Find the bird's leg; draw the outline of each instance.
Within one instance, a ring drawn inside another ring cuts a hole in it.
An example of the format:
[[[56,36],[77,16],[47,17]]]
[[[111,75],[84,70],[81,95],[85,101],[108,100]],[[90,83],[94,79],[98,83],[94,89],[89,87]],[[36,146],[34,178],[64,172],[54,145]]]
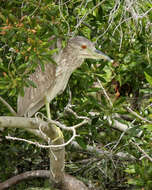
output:
[[[47,118],[50,119],[51,119],[50,107],[50,103],[47,99],[47,96],[45,99],[46,110],[47,114]]]
[[[48,120],[51,120],[50,105],[50,103],[48,99],[46,98],[48,97],[45,97],[45,101],[47,116]],[[61,138],[63,138],[63,134],[59,127],[58,127],[55,125],[53,125],[55,128],[57,135],[57,137],[51,141],[54,142]]]

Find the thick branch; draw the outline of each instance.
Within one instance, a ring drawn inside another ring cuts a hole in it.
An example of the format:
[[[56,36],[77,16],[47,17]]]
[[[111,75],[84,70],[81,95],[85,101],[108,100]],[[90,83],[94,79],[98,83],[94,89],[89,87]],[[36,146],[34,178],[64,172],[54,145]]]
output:
[[[34,178],[49,178],[50,174],[50,171],[48,170],[37,170],[35,171],[29,171],[18,175],[13,177],[2,183],[0,183],[0,190],[3,190],[11,187],[11,186],[16,184],[24,180]],[[64,190],[88,190],[88,189],[82,182],[71,176],[67,174],[64,174],[64,178],[63,187]]]
[[[4,116],[0,116],[0,128],[7,128],[5,127],[9,128],[7,127],[12,128],[17,128],[32,129],[39,129],[40,124],[42,128],[44,127],[48,127],[48,123],[40,119],[36,118],[37,119],[33,118],[18,117]]]
[[[39,170],[35,171],[31,171],[23,173],[13,177],[2,183],[0,183],[0,190],[1,190],[11,187],[11,186],[16,184],[20,182],[21,181],[22,181],[26,179],[30,179],[34,177],[47,178],[49,178],[50,174],[49,171],[45,170]]]

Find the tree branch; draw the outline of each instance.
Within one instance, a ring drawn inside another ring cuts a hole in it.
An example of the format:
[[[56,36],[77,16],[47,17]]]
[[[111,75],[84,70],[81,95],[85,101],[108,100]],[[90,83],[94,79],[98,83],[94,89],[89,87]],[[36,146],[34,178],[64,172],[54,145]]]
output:
[[[111,100],[105,90],[102,84],[98,78],[97,77],[98,84],[99,82],[100,87],[102,90],[109,103],[112,108],[113,104]]]
[[[24,139],[15,137],[7,136],[5,137],[8,139],[14,140],[27,142],[27,143],[35,145],[42,148],[60,148],[65,146],[72,142],[77,135],[76,134],[76,128],[77,128],[87,123],[88,123],[88,118],[79,116],[79,118],[84,119],[83,121],[73,126],[69,127],[66,126],[58,121],[55,121],[51,119],[47,122],[44,121],[38,118],[39,117],[33,118],[15,117],[0,117],[0,127],[19,128],[23,128],[35,134],[43,139],[44,139],[51,142],[52,141],[54,141],[54,139],[49,139],[45,133],[44,132],[44,128],[48,128],[49,126],[49,124],[54,124],[64,130],[72,131],[73,133],[72,137],[65,143],[57,145],[43,145],[39,143]],[[52,130],[54,130],[58,129],[54,127],[54,128],[52,127]],[[58,135],[59,135],[57,131],[56,131]]]
[[[0,183],[0,190],[3,190],[11,187],[11,186],[16,184],[24,180],[34,178],[49,178],[50,176],[50,171],[48,170],[36,170],[34,171],[30,171],[20,174],[9,179],[4,182]],[[84,183],[79,180],[78,180],[74,177],[71,176],[67,174],[64,174],[63,188],[67,190],[71,190],[71,188],[72,186],[72,190],[88,190],[88,188],[86,187]]]
[[[150,121],[145,118],[144,118],[131,109],[132,108],[126,107],[127,111],[128,111],[135,116],[141,120],[142,120],[148,123],[152,124],[152,121]]]
[[[39,129],[40,124],[42,128],[49,127],[47,122],[44,121],[38,118],[32,118],[18,117],[4,116],[0,116],[0,127],[3,128],[9,127],[10,128],[17,128],[32,129]]]
[[[16,116],[16,113],[14,109],[1,97],[0,96],[0,101],[5,105],[14,116]]]
[[[77,135],[76,136],[76,132],[74,128],[72,131],[73,131],[73,136],[65,143],[57,145],[44,145],[37,142],[35,142],[21,138],[9,136],[6,136],[6,139],[14,140],[18,141],[22,141],[27,143],[32,144],[38,147],[43,148],[61,148],[68,145],[69,144],[74,140]]]
[[[98,7],[102,4],[104,4],[102,3],[106,0],[103,0],[96,5],[83,16],[79,21],[75,27],[75,31],[76,31],[85,19],[86,17]]]
[[[131,143],[136,146],[141,153],[143,153],[146,158],[148,158],[148,160],[152,162],[152,158],[140,147],[137,143],[133,142],[133,140],[130,140]]]

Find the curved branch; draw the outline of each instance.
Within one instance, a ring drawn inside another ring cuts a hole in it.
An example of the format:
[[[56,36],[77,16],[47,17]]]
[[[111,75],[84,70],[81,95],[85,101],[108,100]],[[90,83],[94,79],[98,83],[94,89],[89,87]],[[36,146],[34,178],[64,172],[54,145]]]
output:
[[[16,184],[24,180],[34,178],[49,178],[50,176],[50,171],[48,170],[36,170],[34,171],[30,171],[20,174],[9,179],[4,182],[0,183],[0,190],[3,190],[11,187],[11,186]],[[75,178],[67,174],[64,174],[63,187],[63,189],[69,190],[73,189],[71,190],[88,190],[88,188],[84,185],[85,184]]]
[[[11,187],[11,186],[16,184],[23,180],[32,178],[36,177],[45,178],[49,178],[50,174],[49,169],[48,171],[46,170],[38,170],[34,171],[30,171],[20,174],[9,179],[4,182],[0,183],[0,190],[1,190]]]
[[[64,143],[57,145],[44,145],[37,142],[32,141],[21,138],[9,136],[6,136],[6,139],[14,140],[18,141],[22,141],[27,143],[32,144],[38,147],[43,148],[61,148],[66,146],[72,142],[77,135],[76,136],[76,132],[74,128],[72,128],[73,134],[71,138],[65,143]]]

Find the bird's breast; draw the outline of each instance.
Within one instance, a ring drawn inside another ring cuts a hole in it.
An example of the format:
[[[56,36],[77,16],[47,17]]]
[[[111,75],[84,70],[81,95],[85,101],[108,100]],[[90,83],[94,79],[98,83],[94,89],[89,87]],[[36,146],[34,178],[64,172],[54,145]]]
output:
[[[58,62],[57,68],[56,66],[54,85],[49,88],[46,94],[47,101],[49,102],[55,98],[58,94],[64,91],[66,87],[70,77],[74,70],[80,66],[82,64],[83,60],[84,59],[79,59],[76,57],[68,58],[68,55],[66,59],[62,58],[56,62]]]
[[[63,71],[62,69],[58,68],[57,67],[56,73],[54,86],[49,89],[48,90],[46,95],[47,99],[49,102],[55,98],[56,96],[64,91],[66,87],[70,77],[72,73],[73,72],[71,72],[67,70]]]

